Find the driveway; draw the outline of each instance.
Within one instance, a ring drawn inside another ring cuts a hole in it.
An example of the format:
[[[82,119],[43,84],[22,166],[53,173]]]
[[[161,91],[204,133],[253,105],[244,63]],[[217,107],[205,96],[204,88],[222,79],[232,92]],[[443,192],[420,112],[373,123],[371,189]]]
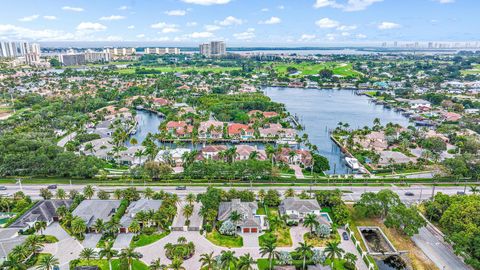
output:
[[[172,225],[171,227],[176,229],[177,230],[182,229],[185,224],[186,219],[185,218],[183,215],[183,208],[186,203],[185,201],[180,201],[177,206],[177,213],[173,220]]]
[[[239,234],[243,239],[243,246],[246,247],[259,247],[259,241],[258,237],[263,234],[257,233],[239,233]]]
[[[97,243],[98,243],[101,238],[102,234],[88,233],[89,234],[85,234],[85,238],[82,242],[82,245],[86,248],[96,248]]]
[[[344,240],[342,236],[341,238],[340,246],[345,252],[346,253],[352,253],[356,255],[357,257],[356,265],[357,269],[362,270],[368,270],[368,268],[364,261],[362,260],[361,255],[356,248],[355,245],[351,239],[349,237],[349,240]],[[347,232],[343,229],[337,229],[337,230],[341,237],[343,233],[343,232]]]
[[[58,222],[55,222],[51,224],[43,231],[43,234],[47,235],[51,235],[56,237],[59,241],[69,238],[70,238],[70,236],[61,226]]]
[[[292,226],[290,229],[290,234],[292,239],[293,247],[298,247],[300,242],[304,242],[304,241],[303,237],[305,233],[309,232],[309,229],[303,226],[304,225],[300,223],[298,226]]]
[[[290,168],[294,170],[295,174],[295,177],[298,179],[303,179],[305,178],[303,172],[302,173],[302,168],[298,165],[291,165],[293,164],[289,165]]]
[[[134,234],[132,233],[121,233],[123,234],[119,234],[115,240],[114,245],[113,243],[113,248],[118,250],[129,247],[131,241],[134,236]]]
[[[70,261],[78,258],[81,251],[83,247],[78,241],[69,235],[57,224],[59,223],[54,223],[51,226],[47,227],[47,230],[51,230],[49,235],[54,235],[60,240],[57,243],[45,244],[42,252],[51,254],[59,260],[59,265],[61,270],[68,270]],[[62,230],[65,234],[61,233]],[[58,225],[58,227],[54,225],[54,224]]]

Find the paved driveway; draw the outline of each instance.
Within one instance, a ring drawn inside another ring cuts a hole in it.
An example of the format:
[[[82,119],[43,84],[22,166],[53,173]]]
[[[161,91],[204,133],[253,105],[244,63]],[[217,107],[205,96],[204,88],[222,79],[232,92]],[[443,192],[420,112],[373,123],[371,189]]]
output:
[[[259,247],[259,241],[258,237],[263,234],[257,233],[239,233],[239,234],[243,239],[243,246],[246,247]]]
[[[346,253],[352,253],[356,255],[357,257],[356,265],[357,269],[362,270],[368,270],[367,266],[366,265],[362,259],[360,254],[356,248],[352,240],[349,237],[349,240],[345,240],[341,237],[341,239],[340,246],[345,252]],[[338,233],[342,236],[343,233],[343,232],[347,232],[343,229],[337,229]]]
[[[132,233],[121,233],[123,234],[119,234],[115,240],[113,247],[115,249],[121,249],[129,247],[131,241],[134,236],[134,234]]]
[[[72,238],[67,238],[56,243],[50,244],[45,245],[42,252],[52,254],[54,257],[59,259],[60,270],[65,270],[69,269],[69,263],[70,261],[78,258],[83,247],[78,241]]]
[[[89,233],[85,235],[85,239],[82,241],[82,245],[86,248],[96,248],[97,243],[98,243],[101,238],[102,234]]]
[[[298,226],[292,226],[290,229],[290,234],[292,239],[293,247],[298,247],[300,242],[304,242],[303,237],[305,233],[309,232],[309,229],[303,226],[303,224],[299,224]]]

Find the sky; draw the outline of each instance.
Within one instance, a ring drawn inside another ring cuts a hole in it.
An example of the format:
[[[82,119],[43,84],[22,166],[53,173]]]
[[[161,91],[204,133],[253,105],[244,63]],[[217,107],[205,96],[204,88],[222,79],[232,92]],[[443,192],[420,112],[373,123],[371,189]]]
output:
[[[19,1],[1,0],[0,9],[0,40],[22,40],[60,42],[72,41],[79,42],[124,42],[129,41],[179,46],[189,46],[212,40],[225,40],[229,46],[319,46],[331,44],[372,44],[387,41],[475,41],[480,40],[480,0],[474,0],[82,0],[25,0]]]

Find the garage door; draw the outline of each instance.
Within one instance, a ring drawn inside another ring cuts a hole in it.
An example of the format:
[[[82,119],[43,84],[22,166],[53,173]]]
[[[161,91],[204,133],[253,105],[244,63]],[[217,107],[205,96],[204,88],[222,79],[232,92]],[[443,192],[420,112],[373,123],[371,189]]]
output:
[[[251,228],[251,232],[253,233],[257,233],[258,231],[258,229],[256,228]]]
[[[250,233],[250,228],[243,228],[243,233]]]
[[[127,231],[127,229],[125,228],[120,228],[120,233],[126,233]]]

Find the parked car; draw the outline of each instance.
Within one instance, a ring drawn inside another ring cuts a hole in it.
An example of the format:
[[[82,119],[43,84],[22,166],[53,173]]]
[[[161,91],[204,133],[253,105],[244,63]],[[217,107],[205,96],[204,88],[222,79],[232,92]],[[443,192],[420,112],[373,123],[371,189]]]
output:
[[[176,190],[186,190],[186,186],[178,186],[177,185]]]
[[[465,192],[461,191],[457,191],[457,195],[465,195]]]
[[[54,185],[50,185],[46,188],[51,189],[57,189],[57,185],[55,183]]]
[[[414,193],[412,192],[407,192],[406,191],[405,196],[414,196]]]
[[[0,186],[0,190],[7,190],[7,187],[5,186]]]
[[[349,237],[347,232],[343,232],[342,235],[342,236],[345,241],[349,240]]]

